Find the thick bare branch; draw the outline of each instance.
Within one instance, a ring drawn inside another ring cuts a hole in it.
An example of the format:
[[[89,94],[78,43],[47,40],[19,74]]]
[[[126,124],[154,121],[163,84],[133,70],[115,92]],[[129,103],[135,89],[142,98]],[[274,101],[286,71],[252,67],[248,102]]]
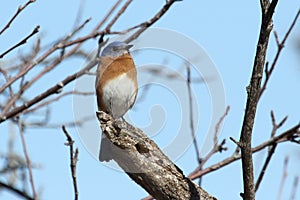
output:
[[[188,178],[183,175],[182,171],[165,156],[155,143],[151,140],[140,130],[121,120],[116,120],[102,111],[97,112],[97,116],[101,124],[101,128],[103,132],[112,144],[112,157],[125,172],[137,183],[141,186],[155,198],[161,200],[178,199],[216,199],[209,194],[194,183]]]

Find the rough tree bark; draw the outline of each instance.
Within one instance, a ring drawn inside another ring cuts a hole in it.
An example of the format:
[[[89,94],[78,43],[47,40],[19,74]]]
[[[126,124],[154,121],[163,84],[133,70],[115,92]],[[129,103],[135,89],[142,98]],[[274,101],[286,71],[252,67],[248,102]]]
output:
[[[111,142],[112,144],[112,157],[118,164],[128,175],[133,180],[142,187],[155,198],[161,200],[181,200],[185,199],[194,200],[213,200],[217,199],[209,194],[185,176],[181,170],[165,155],[163,153],[154,142],[143,133],[140,129],[136,128],[124,121],[114,119],[109,115],[101,111],[100,110],[97,114],[98,119],[101,124],[102,131]]]

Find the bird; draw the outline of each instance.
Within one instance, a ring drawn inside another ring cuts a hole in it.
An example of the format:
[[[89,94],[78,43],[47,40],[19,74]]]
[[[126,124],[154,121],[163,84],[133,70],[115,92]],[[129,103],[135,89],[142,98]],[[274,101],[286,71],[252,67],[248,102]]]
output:
[[[137,75],[135,64],[133,58],[128,50],[134,46],[120,41],[115,41],[107,45],[103,50],[100,57],[100,62],[97,68],[95,85],[98,109],[99,111],[103,111],[110,115],[116,119],[122,118],[130,108],[131,109],[135,102],[138,90]],[[105,161],[107,162],[112,160],[111,152],[112,148],[112,144],[104,134],[102,134],[100,147],[99,158],[101,162]]]

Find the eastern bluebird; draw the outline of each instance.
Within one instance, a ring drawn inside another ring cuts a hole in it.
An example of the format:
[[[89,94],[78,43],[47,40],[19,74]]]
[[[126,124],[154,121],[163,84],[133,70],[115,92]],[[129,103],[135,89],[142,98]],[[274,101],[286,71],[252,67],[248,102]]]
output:
[[[108,46],[104,48],[101,54],[100,62],[97,69],[96,82],[96,91],[98,107],[98,110],[103,111],[111,115],[115,118],[121,118],[133,105],[135,101],[138,89],[137,82],[137,75],[135,65],[132,57],[129,52],[129,49],[134,45],[130,45],[123,42],[111,42]],[[112,145],[109,141],[104,134],[102,134],[99,158],[100,161],[108,161],[112,159],[110,154]]]

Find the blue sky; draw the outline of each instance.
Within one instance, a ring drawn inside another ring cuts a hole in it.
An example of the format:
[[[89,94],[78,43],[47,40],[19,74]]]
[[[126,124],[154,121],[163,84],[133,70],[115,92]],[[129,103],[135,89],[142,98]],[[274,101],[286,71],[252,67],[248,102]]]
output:
[[[213,1],[205,2],[193,0],[185,0],[172,6],[165,16],[156,23],[153,27],[171,30],[186,36],[201,46],[206,59],[210,59],[220,76],[223,84],[226,100],[225,105],[230,105],[230,111],[220,135],[220,140],[226,138],[228,151],[212,158],[207,166],[231,155],[235,148],[229,137],[239,138],[246,100],[246,87],[249,83],[260,25],[260,12],[259,1]],[[300,27],[298,22],[288,40],[265,92],[259,104],[253,138],[253,147],[268,139],[272,128],[269,111],[273,110],[278,121],[288,114],[288,120],[278,133],[287,129],[299,122],[298,87],[300,83],[300,58],[297,49]],[[64,145],[65,137],[59,129],[29,129],[26,135],[27,146],[32,162],[40,166],[33,172],[37,190],[43,199],[73,199],[73,191],[69,167],[69,149]],[[77,175],[80,199],[140,199],[148,194],[121,171],[113,169],[98,162],[91,150],[84,142],[84,132],[79,129],[69,128],[79,152]],[[71,31],[81,1],[75,1],[37,1],[28,7],[4,34],[0,36],[0,52],[5,50],[29,32],[39,23],[43,46],[51,43]],[[156,86],[147,93],[144,101],[136,104],[128,116],[139,127],[146,129],[151,121],[164,116],[165,122],[160,132],[152,138],[161,146],[166,146],[175,136],[171,134],[179,128],[173,125],[181,121],[187,109],[185,105],[180,107],[172,92],[165,91],[166,87]],[[280,144],[257,194],[257,199],[276,199],[279,190],[284,158],[288,155],[290,159],[288,169],[288,175],[282,198],[288,200],[294,176],[299,175],[300,155],[299,146],[288,144]],[[202,187],[210,193],[220,199],[239,199],[239,194],[242,190],[241,162],[236,162],[204,177]],[[114,26],[112,30],[120,30],[149,19],[165,2],[156,0],[151,3],[135,1],[131,4],[126,12]],[[205,152],[202,143],[210,123],[215,124],[211,119],[212,115],[211,97],[205,84],[192,84],[195,95],[196,103],[199,107],[199,129],[197,133],[201,150]],[[84,62],[78,59],[67,61],[30,89],[26,95],[34,96],[82,67]],[[150,50],[133,53],[137,65],[162,64],[166,57],[168,69],[180,70],[182,60],[170,52]],[[279,1],[274,18],[274,27],[281,39],[285,33],[300,6],[297,0]],[[106,13],[114,2],[89,0],[84,2],[81,16],[83,21],[92,16],[92,20],[80,34],[84,36]],[[73,103],[70,96],[54,104],[50,122],[63,122],[73,120],[77,110],[85,109]],[[197,165],[193,146],[190,146],[175,163],[188,175]],[[17,129],[11,128],[7,122],[0,125],[1,134],[0,152],[5,154],[9,130],[15,133],[15,151],[22,153],[21,145]],[[24,1],[8,1],[1,9],[0,28],[7,22],[20,4],[24,4]],[[14,57],[29,48],[36,39],[32,38],[29,43],[8,55],[2,62],[10,63]],[[266,151],[254,155],[255,176],[257,176],[265,159]],[[272,61],[276,52],[276,44],[272,33],[267,60]],[[97,44],[97,40],[91,40],[84,46],[87,51],[93,51]],[[16,199],[10,193],[0,192],[0,199]],[[79,82],[64,88],[65,91],[72,90]],[[174,46],[185,45],[178,41],[174,41]],[[93,83],[93,77],[88,77],[89,82]],[[156,43],[163,38],[155,37]],[[100,128],[93,124],[98,130],[92,132],[96,134]],[[88,83],[87,90],[93,90]],[[90,105],[90,111],[96,108]],[[194,69],[191,74],[197,75]]]

